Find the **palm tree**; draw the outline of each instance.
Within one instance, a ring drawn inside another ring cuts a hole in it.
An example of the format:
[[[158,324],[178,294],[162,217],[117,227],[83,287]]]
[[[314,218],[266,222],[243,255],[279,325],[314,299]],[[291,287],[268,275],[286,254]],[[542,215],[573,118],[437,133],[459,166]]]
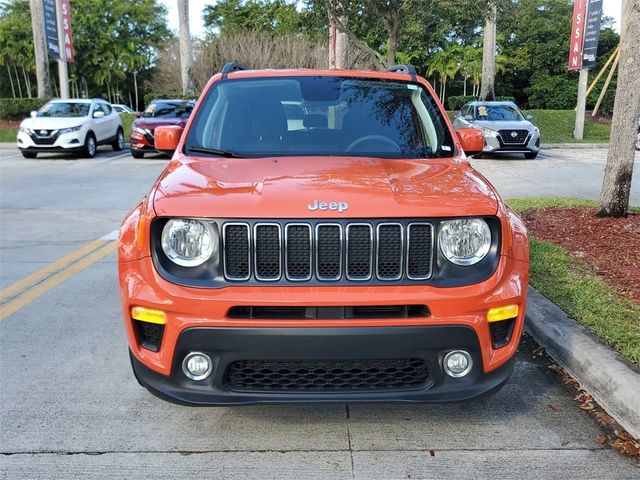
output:
[[[463,50],[461,46],[457,44],[452,44],[445,49],[439,51],[435,54],[428,70],[428,75],[433,75],[435,72],[440,78],[440,91],[439,95],[441,102],[444,103],[446,96],[446,88],[447,80],[454,78],[460,69],[461,65],[460,59],[462,55]]]
[[[477,89],[480,84],[480,80],[482,72],[482,50],[472,46],[465,46],[463,52],[462,57],[461,70],[464,76],[463,95],[467,97],[467,81],[470,77],[472,80],[472,96],[476,96],[478,94]]]
[[[483,38],[483,52],[482,75],[482,79],[480,95],[481,100],[494,100],[495,96],[494,85],[495,80],[496,58],[496,27],[497,9],[496,0],[489,0],[487,16],[485,20],[485,24]]]

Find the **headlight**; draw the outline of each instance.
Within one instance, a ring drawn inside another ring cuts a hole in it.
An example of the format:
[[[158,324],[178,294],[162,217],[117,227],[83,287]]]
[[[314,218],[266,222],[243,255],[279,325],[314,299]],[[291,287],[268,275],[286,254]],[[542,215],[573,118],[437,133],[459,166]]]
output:
[[[23,127],[19,127],[19,131],[28,135],[30,134],[30,130],[27,128]]]
[[[162,248],[166,256],[172,261],[178,265],[186,267],[193,267],[201,265],[209,259],[218,244],[218,240],[214,231],[210,224],[194,219],[172,219],[167,222],[164,227],[162,232],[161,241]]]
[[[80,130],[82,127],[82,125],[81,125],[74,127],[64,128],[59,131],[59,134],[63,134],[76,132]]]
[[[486,128],[482,128],[484,138],[497,138],[498,134],[498,132],[497,131]]]
[[[133,128],[132,126],[132,131],[141,135],[144,135],[146,130],[139,127],[134,126]]]
[[[438,239],[439,247],[443,255],[451,262],[457,265],[466,266],[474,265],[483,259],[489,251],[491,246],[491,232],[489,226],[484,220],[477,218],[470,218],[445,221],[441,223]]]

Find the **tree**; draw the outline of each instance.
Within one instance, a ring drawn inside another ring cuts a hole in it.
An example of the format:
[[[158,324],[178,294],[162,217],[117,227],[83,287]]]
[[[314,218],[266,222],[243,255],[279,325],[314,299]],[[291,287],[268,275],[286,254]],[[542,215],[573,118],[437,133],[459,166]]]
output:
[[[452,44],[445,49],[438,52],[433,56],[433,60],[428,71],[428,75],[431,75],[435,73],[440,77],[440,100],[444,103],[446,96],[446,88],[447,80],[454,78],[460,69],[461,64],[461,60],[463,53],[463,49],[460,45]]]
[[[194,87],[193,72],[193,63],[190,32],[189,21],[189,7],[188,0],[177,0],[178,4],[180,47],[180,62],[181,68],[182,90],[183,95],[193,94]]]
[[[483,39],[483,51],[482,74],[481,88],[480,95],[480,99],[486,101],[495,99],[495,89],[494,85],[495,81],[496,57],[496,36],[497,6],[495,1],[490,0],[488,6],[488,14],[485,20]]]
[[[205,27],[218,30],[218,34],[246,32],[250,31],[268,33],[276,36],[302,32],[303,15],[298,12],[295,5],[284,0],[250,0],[246,1],[238,0],[221,0],[215,4],[205,6],[203,12],[203,22]]]
[[[599,216],[609,216],[616,217],[627,216],[628,212],[631,183],[635,153],[634,142],[637,132],[640,113],[640,0],[627,0],[624,5],[622,32],[620,46],[620,56],[618,80],[614,105],[611,135],[604,178],[597,212]]]

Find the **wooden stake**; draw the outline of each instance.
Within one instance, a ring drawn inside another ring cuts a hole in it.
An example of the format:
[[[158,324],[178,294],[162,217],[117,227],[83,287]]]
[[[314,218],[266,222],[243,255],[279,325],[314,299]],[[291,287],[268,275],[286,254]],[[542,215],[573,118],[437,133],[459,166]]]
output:
[[[611,80],[616,69],[617,68],[620,56],[619,51],[615,59],[610,71],[605,81],[605,83],[597,101],[591,116],[594,117],[596,116],[602,101],[605,95]]]

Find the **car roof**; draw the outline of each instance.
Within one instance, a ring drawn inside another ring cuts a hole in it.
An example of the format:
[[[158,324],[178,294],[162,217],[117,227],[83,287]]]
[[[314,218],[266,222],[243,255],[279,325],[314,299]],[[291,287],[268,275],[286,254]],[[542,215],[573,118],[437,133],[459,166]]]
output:
[[[262,77],[267,78],[291,76],[325,76],[344,77],[368,79],[390,79],[404,81],[415,81],[417,75],[413,73],[404,73],[393,71],[352,70],[326,69],[274,69],[246,70],[235,70],[226,74],[225,78],[231,79],[250,78]],[[218,73],[217,76],[223,75],[222,73]]]
[[[75,98],[70,98],[68,99],[53,99],[52,98],[51,103],[86,103],[90,104],[94,101],[105,101],[102,99],[97,99]]]
[[[196,100],[188,99],[166,99],[158,98],[160,99],[155,99],[150,103],[160,103],[158,102],[173,104],[194,103],[195,101]]]
[[[510,101],[471,101],[473,102],[468,102],[467,105],[481,106],[483,105],[487,106],[494,105],[498,106],[502,105],[507,106],[513,106],[517,107],[517,106],[514,102]]]

